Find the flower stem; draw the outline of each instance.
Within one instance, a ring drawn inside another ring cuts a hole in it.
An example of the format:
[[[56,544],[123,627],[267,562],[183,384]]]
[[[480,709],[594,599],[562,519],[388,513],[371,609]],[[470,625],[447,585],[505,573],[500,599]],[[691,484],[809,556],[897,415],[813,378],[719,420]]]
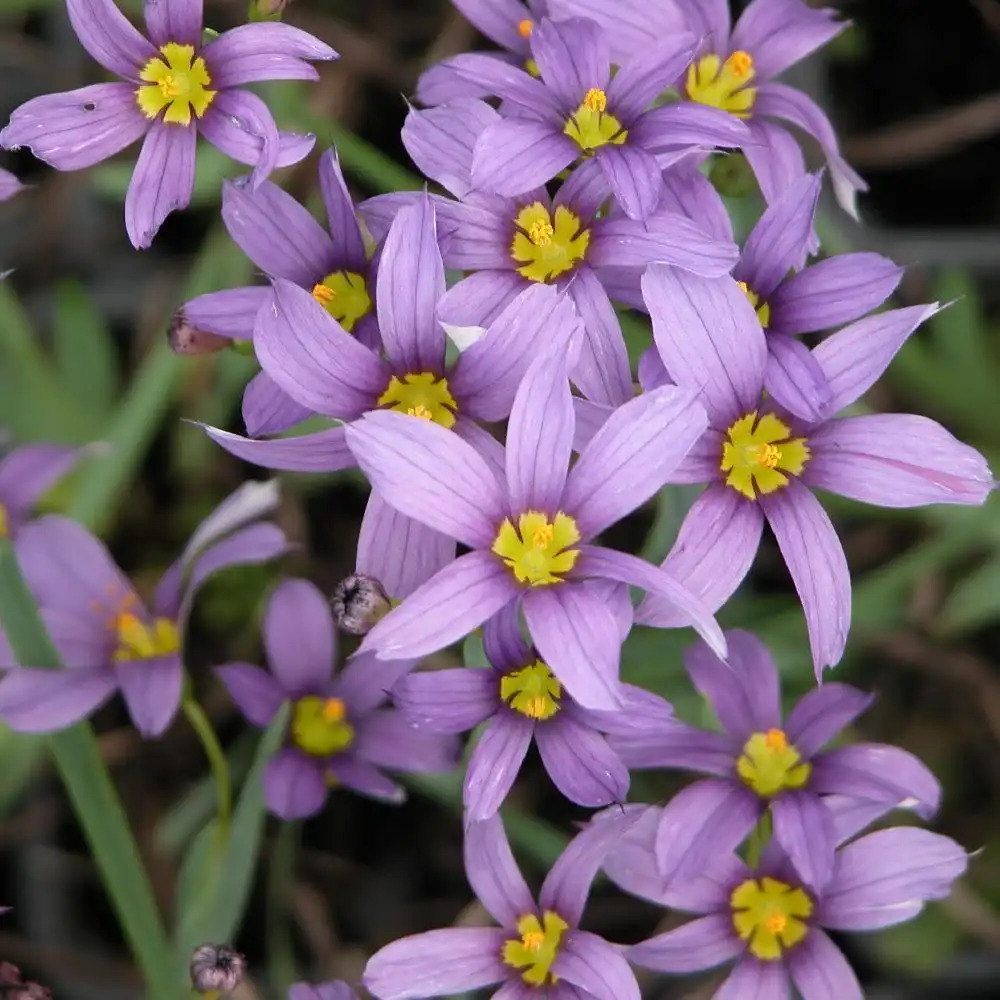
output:
[[[200,704],[190,694],[185,694],[182,703],[182,711],[198,736],[210,765],[216,785],[217,802],[218,835],[220,844],[224,845],[228,840],[232,811],[232,790],[228,763],[211,723]]]

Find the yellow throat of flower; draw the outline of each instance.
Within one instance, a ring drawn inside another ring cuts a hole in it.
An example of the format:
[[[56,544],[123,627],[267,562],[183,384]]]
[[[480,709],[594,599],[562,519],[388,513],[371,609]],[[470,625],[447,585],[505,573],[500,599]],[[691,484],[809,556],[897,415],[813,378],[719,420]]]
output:
[[[347,720],[346,706],[340,698],[323,698],[316,696],[306,696],[294,702],[290,730],[292,742],[307,755],[318,757],[328,757],[346,750],[354,740],[354,728]]]
[[[191,124],[192,111],[198,118],[202,117],[214,98],[216,91],[207,89],[211,81],[204,59],[194,55],[194,47],[171,42],[160,47],[161,57],[154,57],[146,63],[138,76],[149,85],[139,87],[135,93],[138,105],[147,118],[154,119],[164,110],[164,122],[186,126]]]
[[[329,274],[313,287],[312,295],[339,324],[348,332],[353,332],[356,323],[372,310],[372,302],[363,276],[352,271],[336,271]]]
[[[561,939],[569,924],[553,911],[544,911],[541,921],[535,914],[524,915],[517,921],[516,928],[521,937],[507,940],[503,946],[501,956],[504,963],[510,967],[522,970],[521,977],[526,984],[537,987],[554,984],[558,979],[551,971],[551,966],[557,956]]]
[[[503,676],[500,683],[500,697],[512,709],[527,717],[540,721],[548,720],[559,711],[562,688],[560,683],[553,675],[548,665],[539,660],[515,672]]]
[[[509,252],[517,270],[523,277],[536,282],[547,282],[574,269],[585,258],[590,238],[590,231],[582,227],[580,218],[564,206],[557,206],[553,216],[542,203],[536,201],[522,208],[514,218],[515,232]]]
[[[755,311],[762,328],[766,329],[769,326],[771,314],[770,305],[766,302],[761,302],[759,295],[749,287],[747,283],[741,281],[737,283]]]
[[[812,914],[813,904],[808,895],[801,889],[768,877],[746,880],[732,892],[730,899],[734,927],[742,940],[747,942],[750,953],[762,961],[775,961],[781,958],[783,953],[799,944],[807,936],[808,926],[804,921]]]
[[[527,511],[519,516],[516,531],[509,517],[504,519],[491,549],[513,572],[518,582],[536,586],[558,584],[575,564],[580,550],[569,547],[581,540],[575,520],[560,510],[551,522],[543,512]]]
[[[756,97],[756,89],[746,85],[755,77],[753,60],[749,53],[739,50],[734,52],[723,62],[717,54],[709,54],[695,61],[688,69],[685,92],[690,100],[724,110],[740,118],[748,118]]]
[[[790,438],[790,428],[772,414],[765,414],[758,422],[756,410],[734,422],[727,430],[727,439],[724,443],[720,469],[727,474],[725,483],[752,501],[759,494],[771,493],[788,484],[788,475],[800,476],[810,456],[810,451],[804,438]]]
[[[737,772],[744,783],[761,797],[769,798],[784,790],[802,788],[811,774],[811,764],[802,761],[798,750],[789,743],[783,730],[771,729],[765,732],[754,733],[749,737],[737,762]]]
[[[113,657],[116,662],[126,662],[150,659],[177,653],[180,647],[180,635],[176,624],[172,619],[158,618],[146,623],[133,613],[126,611],[117,615],[114,620],[116,646]]]
[[[564,128],[564,133],[574,140],[584,153],[588,153],[606,144],[622,144],[626,141],[628,133],[615,116],[606,112],[607,104],[607,95],[602,89],[591,88],[578,108],[570,116]]]
[[[449,389],[447,378],[437,378],[432,372],[406,373],[402,379],[392,375],[388,386],[378,400],[378,404],[409,415],[433,421],[446,428],[454,427],[458,405]]]

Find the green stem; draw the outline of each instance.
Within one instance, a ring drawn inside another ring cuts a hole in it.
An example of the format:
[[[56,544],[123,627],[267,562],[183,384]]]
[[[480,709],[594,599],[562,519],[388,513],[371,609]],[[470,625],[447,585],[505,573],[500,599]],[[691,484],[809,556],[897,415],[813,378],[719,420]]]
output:
[[[772,833],[772,826],[770,812],[766,811],[751,831],[746,842],[746,860],[749,867],[754,870],[758,867],[765,848],[770,840]]]
[[[299,842],[300,823],[284,822],[279,826],[273,845],[268,864],[267,891],[267,961],[273,993],[283,997],[297,977],[296,965],[289,916],[289,889],[293,881]]]
[[[217,802],[218,836],[220,845],[224,846],[228,841],[232,810],[232,789],[228,762],[210,721],[200,704],[187,693],[182,700],[182,710],[201,742],[212,771],[216,786]]]

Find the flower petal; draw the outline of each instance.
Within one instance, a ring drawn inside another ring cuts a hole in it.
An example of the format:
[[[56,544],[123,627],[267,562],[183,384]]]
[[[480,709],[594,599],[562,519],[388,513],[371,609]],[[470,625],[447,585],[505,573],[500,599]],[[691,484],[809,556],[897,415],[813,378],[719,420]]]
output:
[[[698,40],[692,33],[680,31],[673,31],[657,39],[656,45],[637,47],[626,60],[619,60],[619,67],[607,87],[608,106],[619,120],[627,124],[635,119],[681,77],[691,60]],[[623,5],[617,3],[612,9],[614,16]],[[613,32],[605,32],[606,35],[621,34],[617,26]],[[617,43],[609,39],[609,43],[613,46]],[[649,18],[656,16],[650,11]]]
[[[526,286],[525,279],[513,270],[487,270],[472,274],[458,282],[447,292],[439,304],[438,317],[441,322],[453,326],[482,326],[494,320],[502,311]]]
[[[0,501],[9,520],[18,520],[27,514],[33,505],[76,465],[86,454],[80,449],[50,444],[31,444],[13,450],[0,460]]]
[[[215,668],[215,672],[242,713],[253,725],[263,728],[267,726],[277,713],[286,696],[285,691],[273,675],[256,666],[245,663],[230,663]]]
[[[336,640],[332,618],[326,597],[309,581],[291,578],[282,582],[273,592],[268,602],[263,625],[264,642],[271,670],[287,694],[294,696],[321,693],[330,682],[336,650]]]
[[[628,962],[619,947],[590,932],[573,930],[561,943],[552,966],[553,973],[563,980],[578,987],[586,997],[592,997],[596,1000],[640,1000],[640,989]]]
[[[545,86],[554,94],[565,110],[575,109],[590,88],[605,89],[610,78],[610,56],[605,35],[594,22],[583,18],[568,18],[557,21],[543,19],[533,30],[529,39],[531,52]]]
[[[785,128],[777,124],[755,116],[748,123],[752,141],[743,147],[743,153],[753,172],[766,202],[772,204],[780,200],[787,189],[806,175],[806,165],[800,145],[794,136]]]
[[[94,711],[113,694],[117,687],[113,671],[104,668],[55,670],[32,668],[18,668],[9,671],[0,682],[0,717],[13,731],[25,733],[54,732],[76,723]]]
[[[864,1000],[862,989],[845,956],[823,931],[818,928],[810,928],[804,940],[794,949],[789,952],[786,960],[788,971],[797,990],[804,1000]]]
[[[579,156],[580,148],[571,138],[549,123],[516,118],[502,120],[484,129],[477,142],[474,153],[471,180],[474,187],[508,197],[513,197],[545,184],[571,164]]]
[[[823,686],[808,692],[800,699],[785,720],[784,729],[789,740],[805,759],[813,757],[821,748],[871,706],[875,696],[845,684],[826,682]]]
[[[137,82],[140,69],[152,58],[158,56],[157,50],[128,20],[113,0],[67,0],[67,12],[73,29],[84,48],[99,64],[112,73]]]
[[[485,623],[483,631],[483,641],[486,657],[493,666],[502,671],[518,669],[530,662],[530,648],[524,639],[521,631],[519,606],[514,603],[504,608]]]
[[[644,52],[655,46],[661,46],[684,31],[687,25],[681,9],[673,4],[650,4],[645,0],[619,0],[610,6],[606,0],[548,0],[547,8],[551,17],[560,19],[576,16],[589,18],[601,26],[611,47],[614,62],[622,65],[634,57],[636,52]],[[724,13],[728,33],[728,7]]]
[[[535,910],[534,900],[522,875],[516,864],[500,817],[494,815],[491,819],[466,823],[463,850],[465,871],[474,892],[490,914],[503,928],[513,929],[519,918]]]
[[[320,188],[330,231],[339,264],[346,269],[364,273],[367,268],[367,259],[364,243],[353,200],[344,179],[336,149],[332,147],[319,158],[319,176]]]
[[[826,374],[814,355],[805,344],[794,336],[780,333],[769,333],[767,337],[768,357],[764,386],[777,404],[796,416],[811,423],[818,422],[826,416],[830,409],[832,393]]]
[[[392,660],[380,660],[370,653],[358,652],[350,656],[328,689],[331,695],[341,698],[347,707],[349,713],[359,717],[386,703],[398,685],[417,666],[417,661],[404,659]]]
[[[744,950],[745,944],[734,931],[732,919],[728,914],[711,914],[686,923],[675,929],[655,936],[628,949],[626,954],[629,961],[644,968],[671,973],[689,973],[713,968],[738,956]]]
[[[658,107],[644,113],[629,131],[629,141],[651,152],[685,154],[702,149],[741,147],[751,142],[751,134],[746,125],[729,113],[716,108],[685,101]],[[674,159],[668,156],[667,163]]]
[[[625,801],[629,786],[629,771],[603,736],[588,726],[582,725],[567,715],[562,715],[536,728],[536,741],[543,764],[559,791],[576,804],[592,808]]]
[[[752,53],[757,77],[762,80],[775,76],[828,42],[847,27],[847,23],[836,20],[834,11],[827,9],[815,9],[795,0],[756,0],[743,11],[735,26],[730,41],[731,50],[741,49]]]
[[[366,797],[396,805],[403,803],[407,797],[406,790],[386,775],[376,766],[350,752],[335,755],[326,762],[325,778],[329,783],[342,786]]]
[[[450,735],[415,728],[410,721],[394,708],[380,708],[358,721],[355,742],[351,749],[358,759],[374,765],[404,772],[421,773],[447,773],[457,768],[460,744]]]
[[[609,743],[629,769],[660,768],[672,768],[729,778],[733,773],[739,750],[722,734],[704,731],[683,723],[672,722],[657,731],[641,728],[632,733],[612,734]]]
[[[535,728],[534,721],[516,712],[503,710],[496,713],[489,720],[470,758],[463,785],[463,799],[468,819],[475,822],[488,819],[496,814],[514,783],[528,750]]]
[[[329,60],[337,58],[337,52],[308,32],[290,25],[272,21],[239,25],[222,33],[202,50],[214,87],[219,90],[236,87],[249,83],[268,80],[317,80],[320,76],[309,60]]]
[[[195,154],[197,131],[194,127],[182,127],[157,120],[150,126],[142,145],[125,198],[125,214],[126,228],[132,244],[138,249],[148,248],[164,220],[173,210],[186,208],[190,201],[195,181]]]
[[[655,156],[637,146],[626,144],[619,145],[609,144],[598,149],[596,158],[617,201],[627,216],[635,220],[644,220],[653,214],[659,202],[662,183],[661,171]]]
[[[415,725],[438,732],[459,734],[471,730],[496,712],[500,704],[497,672],[461,666],[457,668],[414,672],[404,677],[392,690],[393,702]]]
[[[712,1000],[788,1000],[790,994],[789,977],[783,962],[761,962],[747,955],[739,961],[733,970],[714,995]]]
[[[786,791],[772,800],[771,807],[774,840],[784,852],[805,884],[820,892],[828,882],[833,870],[836,843],[835,830],[831,814],[817,794],[811,791]]]
[[[289,471],[312,472],[330,472],[355,466],[354,454],[347,448],[344,427],[336,427],[310,434],[269,440],[253,440],[206,425],[201,425],[208,436],[231,454],[262,467]]]
[[[269,286],[253,286],[207,293],[186,302],[175,316],[174,323],[178,325],[184,324],[222,336],[242,340],[251,340],[257,313],[271,300],[273,293]]]
[[[295,426],[313,415],[313,411],[290,396],[275,382],[267,372],[262,370],[250,379],[244,391],[241,407],[242,418],[248,435],[255,437],[283,432]],[[352,455],[347,463],[352,466],[354,462]]]
[[[180,656],[176,654],[116,663],[115,674],[134,725],[144,738],[158,738],[164,733],[173,720],[180,705],[184,673]]]
[[[298,750],[287,748],[280,751],[268,762],[263,778],[264,796],[269,810],[284,820],[302,819],[321,811],[327,796],[327,785],[321,764],[316,760],[307,757]]]

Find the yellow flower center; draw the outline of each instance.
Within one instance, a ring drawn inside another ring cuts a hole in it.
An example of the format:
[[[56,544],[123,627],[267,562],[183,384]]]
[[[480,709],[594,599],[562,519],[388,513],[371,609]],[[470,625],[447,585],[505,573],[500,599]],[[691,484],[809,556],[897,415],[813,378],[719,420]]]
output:
[[[368,293],[364,277],[354,272],[346,271],[337,271],[329,274],[313,287],[312,295],[346,331],[352,332],[356,323],[372,310],[372,301]]]
[[[564,128],[564,133],[576,142],[585,154],[605,144],[623,144],[627,138],[627,132],[615,116],[607,113],[607,95],[602,89],[592,88],[586,94],[582,103],[571,115]]]
[[[536,201],[522,208],[514,218],[515,232],[510,250],[511,257],[521,275],[534,282],[547,282],[575,268],[578,263],[584,260],[589,246],[590,232],[582,227],[579,217],[563,206],[556,207],[553,218],[542,203]]]
[[[545,662],[537,661],[515,672],[506,675],[501,679],[500,688],[501,698],[514,710],[530,718],[538,720],[547,720],[556,714],[560,709],[559,701],[562,694],[562,687]]]
[[[706,55],[692,64],[688,70],[686,84],[687,97],[691,100],[727,111],[739,118],[748,118],[756,97],[756,88],[746,86],[755,74],[752,57],[747,52],[739,50],[730,55],[723,63],[717,54]]]
[[[140,79],[150,84],[137,88],[136,95],[138,105],[147,118],[153,119],[166,108],[163,118],[165,122],[187,126],[191,124],[192,109],[197,117],[202,117],[214,98],[216,91],[207,89],[211,82],[204,59],[194,55],[194,47],[171,42],[160,47],[161,56],[150,59],[140,72]]]
[[[501,955],[504,963],[513,968],[522,970],[521,977],[526,984],[537,987],[556,983],[558,978],[551,971],[551,966],[557,956],[561,939],[569,924],[554,912],[546,910],[543,914],[541,922],[535,914],[524,915],[517,922],[516,928],[521,938],[508,939],[504,944]]]
[[[744,282],[741,281],[737,283],[754,309],[762,328],[766,329],[769,325],[771,314],[770,305],[766,302],[761,302],[759,295],[755,292]]]
[[[741,939],[747,942],[750,953],[762,961],[775,961],[781,958],[783,953],[800,943],[809,931],[804,919],[812,914],[813,902],[803,890],[768,877],[749,879],[738,886],[731,894],[730,901],[734,926]]]
[[[517,26],[518,33],[527,40],[531,35],[534,29],[534,20],[526,18],[520,21]]]
[[[125,611],[117,615],[114,620],[114,627],[117,645],[113,655],[114,660],[121,662],[144,660],[176,653],[180,647],[180,637],[176,622],[166,618],[155,618],[152,623],[145,622],[130,612]]]
[[[581,539],[574,519],[560,510],[551,523],[543,512],[528,511],[519,515],[517,531],[508,517],[503,520],[491,550],[499,556],[513,572],[518,582],[536,586],[559,583],[575,564],[579,551],[570,547]]]
[[[9,516],[6,508],[2,502],[0,502],[0,539],[8,537],[9,531],[10,529]]]
[[[406,373],[402,379],[392,375],[387,388],[378,399],[378,404],[409,415],[433,421],[447,428],[453,427],[456,419],[455,415],[458,405],[450,391],[446,377],[438,379],[432,372]]]
[[[786,485],[789,481],[786,473],[799,476],[810,456],[810,451],[804,438],[790,439],[790,428],[772,414],[766,414],[757,421],[757,411],[753,411],[735,422],[728,429],[720,466],[721,471],[727,472],[726,484],[753,501],[758,494],[769,494]]]
[[[761,797],[769,798],[784,790],[802,788],[811,774],[811,764],[802,761],[796,748],[788,743],[786,735],[781,729],[771,729],[767,731],[752,734],[744,746],[742,754],[737,761],[737,772],[745,784]]]
[[[310,756],[326,757],[345,751],[352,743],[355,735],[353,726],[347,721],[345,704],[338,698],[323,698],[316,696],[306,696],[294,702],[291,723],[291,739],[296,746]]]

